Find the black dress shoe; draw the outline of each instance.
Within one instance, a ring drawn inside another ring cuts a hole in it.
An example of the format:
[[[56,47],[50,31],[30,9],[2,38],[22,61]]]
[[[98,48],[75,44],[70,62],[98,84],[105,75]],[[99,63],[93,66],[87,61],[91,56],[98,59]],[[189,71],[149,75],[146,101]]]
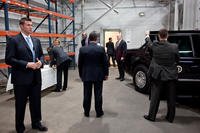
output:
[[[156,120],[151,118],[147,115],[144,115],[144,118],[147,120],[154,122]]]
[[[40,131],[48,131],[48,128],[44,126],[40,123],[37,124],[33,125],[32,124],[32,129],[36,129]]]
[[[16,128],[17,133],[24,133],[25,129],[25,128],[24,124],[21,128],[17,127],[17,130]]]
[[[63,86],[62,89],[64,91],[68,90],[67,89],[67,86]]]
[[[120,77],[116,77],[118,78],[114,78],[118,80],[122,78]]]
[[[84,115],[85,117],[89,117],[89,113],[85,112]]]
[[[24,130],[17,130],[17,133],[24,133]]]
[[[121,78],[120,81],[124,81],[124,78]]]
[[[96,117],[99,118],[103,116],[104,114],[103,110],[101,113],[97,113]]]
[[[52,91],[54,92],[60,92],[60,90],[56,89],[54,90]]]
[[[168,122],[173,123],[173,120],[166,116],[165,118]]]

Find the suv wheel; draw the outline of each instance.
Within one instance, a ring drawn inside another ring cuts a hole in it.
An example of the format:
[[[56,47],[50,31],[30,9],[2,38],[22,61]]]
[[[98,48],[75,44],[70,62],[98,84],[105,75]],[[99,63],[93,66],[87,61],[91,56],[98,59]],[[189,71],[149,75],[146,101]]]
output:
[[[146,67],[143,65],[139,65],[137,66],[136,66],[133,72],[133,82],[136,90],[143,93],[148,93],[149,91],[149,80],[147,76],[147,71],[148,71],[147,67]]]

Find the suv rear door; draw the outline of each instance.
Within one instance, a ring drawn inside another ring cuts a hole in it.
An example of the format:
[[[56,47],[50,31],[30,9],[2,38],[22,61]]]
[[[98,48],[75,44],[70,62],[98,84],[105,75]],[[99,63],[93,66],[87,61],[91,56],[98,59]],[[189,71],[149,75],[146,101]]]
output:
[[[180,59],[179,65],[178,67],[180,72],[179,75],[179,81],[194,82],[200,82],[200,32],[184,31],[171,31],[173,32],[169,32],[169,36],[168,40],[169,42],[178,44],[179,49]],[[158,40],[157,34],[159,33],[157,31],[153,31],[150,35],[151,40],[154,41]]]
[[[179,75],[179,81],[193,82],[200,81],[200,58],[198,57],[200,53],[196,53],[198,52],[196,50],[198,46],[200,48],[193,40],[197,41],[196,42],[197,44],[198,39],[199,38],[195,35],[192,35],[192,33],[172,33],[174,34],[170,34],[168,40],[169,42],[178,44],[180,57],[179,65],[178,67],[180,72]],[[195,40],[196,38],[197,40]]]

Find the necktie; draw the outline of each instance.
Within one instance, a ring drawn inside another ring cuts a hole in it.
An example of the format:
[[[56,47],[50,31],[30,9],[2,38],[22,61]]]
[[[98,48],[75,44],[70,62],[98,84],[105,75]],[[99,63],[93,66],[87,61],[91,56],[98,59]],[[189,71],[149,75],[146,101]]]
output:
[[[119,41],[117,41],[115,47],[115,49],[117,49],[119,45]]]
[[[26,40],[32,53],[33,57],[33,62],[35,62],[35,52],[33,48],[33,43],[32,45],[31,38],[30,37],[26,37]]]

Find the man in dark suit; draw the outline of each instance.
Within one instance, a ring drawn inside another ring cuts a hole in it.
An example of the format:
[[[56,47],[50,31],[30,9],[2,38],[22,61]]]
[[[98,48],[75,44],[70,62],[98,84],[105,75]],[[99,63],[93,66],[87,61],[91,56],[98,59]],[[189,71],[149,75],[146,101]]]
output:
[[[122,37],[120,33],[117,37],[116,48],[116,60],[118,65],[119,77],[115,78],[118,79],[121,81],[124,81],[125,72],[124,67],[124,61],[127,50],[127,46],[126,42],[122,39]]]
[[[96,117],[100,117],[105,114],[104,113],[102,108],[102,104],[103,100],[102,96],[103,80],[106,80],[108,77],[108,64],[107,59],[104,48],[100,46],[97,45],[97,33],[93,31],[93,32],[90,33],[89,38],[90,42],[88,46],[86,47],[81,47],[79,52],[78,63],[79,75],[83,82],[84,92],[83,106],[84,110],[84,115],[87,117],[89,117],[90,110],[91,106],[92,88],[93,85],[94,87],[95,103]]]
[[[112,41],[112,39],[110,36],[109,40],[110,41],[106,43],[107,53],[108,59],[108,63],[110,67],[110,58],[112,58],[112,62],[114,67],[115,67],[115,61],[114,57],[115,53],[114,44]]]
[[[81,45],[84,46],[88,46],[88,40],[87,33],[83,32],[82,35]]]
[[[148,115],[145,115],[144,118],[151,121],[155,121],[156,115],[158,111],[160,100],[160,94],[162,90],[166,87],[168,93],[167,94],[167,106],[168,110],[167,113],[166,118],[169,122],[173,122],[175,115],[175,107],[176,91],[175,87],[178,76],[177,64],[179,59],[178,47],[176,44],[172,44],[167,41],[168,35],[168,31],[165,29],[161,29],[159,32],[158,36],[159,38],[159,42],[154,42],[150,49],[152,54],[152,60],[149,69],[148,74],[150,77],[152,83],[151,94],[151,99],[149,111]]]
[[[9,39],[7,43],[5,59],[5,61],[8,65],[12,66],[11,75],[11,82],[13,83],[15,98],[15,107],[16,115],[15,113],[16,125],[16,129],[17,133],[23,133],[25,129],[24,123],[24,119],[26,104],[28,99],[29,99],[32,127],[33,129],[37,129],[40,131],[48,131],[47,127],[43,126],[41,123],[41,86],[42,82],[41,75],[41,71],[40,69],[43,65],[44,61],[43,57],[43,53],[40,41],[39,39],[29,36],[32,32],[32,22],[30,18],[21,18],[19,22],[20,27],[21,29],[21,33],[20,33],[14,37]]]
[[[62,72],[64,72],[64,78],[63,87],[62,91],[63,89],[65,91],[67,87],[68,83],[68,66],[70,62],[70,57],[66,54],[68,53],[64,52],[63,47],[60,46],[60,41],[57,39],[55,39],[53,43],[54,46],[53,47],[51,51],[51,56],[50,54],[51,62],[51,66],[54,65],[56,65],[57,69],[57,83],[55,91],[60,93],[62,86]]]

